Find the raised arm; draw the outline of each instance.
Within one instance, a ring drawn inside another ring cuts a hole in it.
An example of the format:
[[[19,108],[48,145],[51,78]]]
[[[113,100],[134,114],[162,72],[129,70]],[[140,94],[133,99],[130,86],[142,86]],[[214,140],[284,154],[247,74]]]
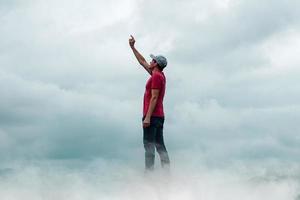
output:
[[[135,40],[133,36],[131,34],[130,38],[131,37],[129,40],[129,44],[134,54],[140,65],[144,67],[147,72],[151,75],[152,73],[150,69],[149,68],[150,65],[149,65],[145,59],[138,51],[135,47],[134,44],[135,44]]]

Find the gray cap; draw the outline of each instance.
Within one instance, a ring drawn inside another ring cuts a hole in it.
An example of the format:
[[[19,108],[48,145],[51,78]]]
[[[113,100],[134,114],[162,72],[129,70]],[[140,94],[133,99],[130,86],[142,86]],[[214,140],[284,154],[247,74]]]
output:
[[[161,68],[165,68],[167,65],[167,60],[164,56],[160,55],[155,56],[152,54],[149,56],[156,61]]]

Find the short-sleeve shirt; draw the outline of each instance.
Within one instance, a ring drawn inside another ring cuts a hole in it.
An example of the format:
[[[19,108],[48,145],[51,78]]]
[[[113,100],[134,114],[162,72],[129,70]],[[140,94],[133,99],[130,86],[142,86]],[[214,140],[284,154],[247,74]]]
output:
[[[146,115],[150,104],[151,96],[151,90],[154,89],[159,89],[159,95],[157,101],[157,103],[151,116],[164,117],[163,101],[165,93],[166,84],[166,80],[165,76],[163,72],[153,72],[151,76],[147,81],[144,95],[143,108],[143,116],[145,116]]]

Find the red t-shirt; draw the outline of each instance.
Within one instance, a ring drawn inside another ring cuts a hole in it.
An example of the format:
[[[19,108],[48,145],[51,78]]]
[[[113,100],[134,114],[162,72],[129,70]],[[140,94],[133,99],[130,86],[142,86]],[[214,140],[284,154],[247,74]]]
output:
[[[151,76],[147,81],[144,95],[143,108],[143,116],[145,116],[146,115],[150,104],[151,94],[151,89],[159,89],[159,95],[157,101],[157,103],[151,116],[164,117],[163,100],[165,92],[166,83],[166,79],[164,73],[162,72],[153,72]]]

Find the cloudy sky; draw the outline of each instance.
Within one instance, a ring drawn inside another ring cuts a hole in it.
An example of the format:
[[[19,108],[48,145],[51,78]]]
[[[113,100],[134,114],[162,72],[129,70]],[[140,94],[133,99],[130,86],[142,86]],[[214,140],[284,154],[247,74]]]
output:
[[[0,116],[1,160],[43,158],[59,159],[104,157],[123,158],[141,149],[141,112],[144,87],[148,75],[137,63],[128,46],[128,40],[130,33],[136,37],[136,46],[149,61],[149,53],[164,54],[168,58],[169,64],[165,71],[167,78],[167,91],[165,99],[165,110],[166,114],[165,137],[171,153],[176,151],[197,150],[197,154],[216,159],[276,159],[299,161],[300,146],[299,127],[300,108],[299,81],[300,25],[298,8],[300,4],[296,1],[237,1],[233,0],[219,1],[153,1],[149,2],[141,0],[109,1],[39,1],[35,0],[21,1],[2,1],[0,5],[0,67]]]
[[[9,1],[1,0],[0,5],[0,83],[1,98],[0,103],[0,160],[23,159],[86,159],[100,157],[124,159],[143,150],[141,144],[141,113],[144,88],[148,75],[137,63],[128,45],[129,34],[135,35],[137,48],[149,60],[149,53],[166,55],[169,63],[165,71],[167,78],[167,91],[165,99],[165,110],[166,114],[165,135],[170,154],[193,149],[197,154],[211,160],[260,159],[279,159],[299,162],[300,145],[299,128],[300,107],[299,82],[300,25],[298,9],[300,5],[298,1],[237,1],[233,0],[219,1],[146,1],[140,0],[108,1],[39,1],[35,0],[21,1]]]
[[[109,1],[95,0],[55,0],[51,1],[41,0],[0,0],[0,151],[1,167],[10,168],[12,163],[27,160],[41,160],[54,161],[69,160],[90,161],[100,159],[108,161],[112,160],[129,163],[133,166],[143,166],[142,130],[141,125],[143,95],[145,83],[149,76],[138,64],[128,45],[130,33],[136,37],[136,48],[150,61],[149,54],[164,54],[168,59],[168,65],[165,71],[167,78],[167,90],[164,103],[166,116],[164,132],[166,143],[171,159],[175,166],[183,161],[218,167],[234,163],[292,163],[298,165],[300,149],[299,123],[300,115],[300,16],[299,12],[300,2],[295,0],[282,1],[278,0],[203,0],[177,1],[113,0]]]

